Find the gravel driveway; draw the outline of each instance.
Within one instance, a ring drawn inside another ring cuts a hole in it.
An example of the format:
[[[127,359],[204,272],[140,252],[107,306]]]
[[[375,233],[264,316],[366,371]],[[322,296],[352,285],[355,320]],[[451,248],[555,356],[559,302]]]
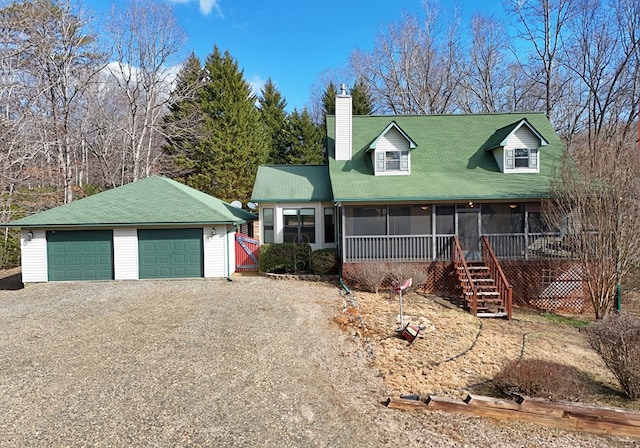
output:
[[[344,302],[336,285],[244,276],[231,282],[215,280],[37,284],[18,291],[0,291],[0,447],[112,446],[305,447],[404,446],[598,446],[604,441],[551,429],[530,432],[532,427],[525,424],[491,424],[488,420],[435,413],[415,414],[387,409],[378,403],[387,396],[380,377],[369,366],[365,349],[330,321]]]

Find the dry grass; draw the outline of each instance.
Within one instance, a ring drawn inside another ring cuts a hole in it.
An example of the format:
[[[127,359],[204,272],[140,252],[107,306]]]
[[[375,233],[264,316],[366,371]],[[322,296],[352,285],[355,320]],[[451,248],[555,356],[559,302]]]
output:
[[[356,292],[358,316],[352,312],[344,316],[363,337],[375,355],[374,364],[382,373],[385,383],[394,395],[411,394],[425,395],[432,394],[462,397],[469,393],[500,394],[492,380],[504,366],[521,359],[539,359],[564,365],[576,371],[586,384],[580,384],[582,401],[598,404],[618,406],[640,409],[640,402],[627,400],[617,382],[596,352],[592,350],[584,334],[571,325],[550,320],[531,310],[516,308],[513,320],[479,319],[453,306],[442,297],[428,295],[408,294],[403,295],[404,321],[424,326],[426,330],[421,338],[411,346],[396,333],[399,305],[397,297],[384,293],[377,294]],[[582,320],[591,316],[580,316]]]

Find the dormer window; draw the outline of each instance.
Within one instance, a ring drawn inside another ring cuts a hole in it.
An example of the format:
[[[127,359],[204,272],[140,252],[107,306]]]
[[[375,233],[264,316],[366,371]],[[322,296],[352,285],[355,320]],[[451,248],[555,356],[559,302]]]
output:
[[[409,175],[411,166],[410,159],[410,150],[417,146],[413,140],[393,121],[386,127],[370,145],[366,152],[370,154],[375,175]]]
[[[377,161],[376,172],[384,172],[388,173],[402,171],[409,171],[409,155],[408,151],[381,151],[376,153]]]
[[[525,118],[519,121],[497,130],[487,141],[483,146],[485,151],[492,151],[498,166],[503,173],[538,173],[540,162],[540,147],[548,145],[547,141]]]
[[[520,168],[529,169],[537,169],[538,163],[538,148],[514,148],[514,149],[505,149],[505,160],[507,169],[516,169]]]

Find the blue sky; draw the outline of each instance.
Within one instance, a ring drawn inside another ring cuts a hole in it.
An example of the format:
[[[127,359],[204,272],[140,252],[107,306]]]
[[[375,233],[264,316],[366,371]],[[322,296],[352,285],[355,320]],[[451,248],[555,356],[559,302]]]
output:
[[[288,104],[288,110],[312,105],[310,101],[314,88],[322,88],[320,81],[323,73],[339,70],[347,65],[350,55],[354,49],[370,50],[373,46],[377,35],[386,29],[388,24],[399,20],[404,12],[422,12],[422,0],[246,0],[155,0],[172,4],[179,22],[189,36],[184,55],[193,50],[203,61],[212,51],[214,44],[222,51],[228,50],[244,71],[245,79],[256,87],[271,77]],[[499,15],[501,0],[458,0],[457,4],[465,20],[476,11]],[[85,5],[99,13],[107,11],[109,2],[100,0],[85,0]],[[450,1],[440,0],[441,8],[449,7]]]

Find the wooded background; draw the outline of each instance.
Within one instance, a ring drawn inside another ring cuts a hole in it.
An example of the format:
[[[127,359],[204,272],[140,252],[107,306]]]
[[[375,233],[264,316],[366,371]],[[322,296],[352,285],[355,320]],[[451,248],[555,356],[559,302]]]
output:
[[[503,17],[475,14],[469,21],[429,0],[419,14],[406,14],[379,33],[372,51],[353,50],[348,66],[321,74],[308,107],[287,112],[287,103],[271,79],[255,94],[244,76],[241,62],[211,42],[213,50],[204,60],[185,52],[185,36],[169,5],[151,0],[132,0],[115,4],[108,16],[97,18],[71,0],[3,0],[0,11],[0,221],[8,221],[154,174],[164,174],[227,201],[248,201],[257,168],[262,163],[324,163],[324,115],[333,113],[333,103],[339,83],[347,82],[356,114],[439,114],[544,111],[567,146],[572,162],[586,177],[614,187],[615,208],[600,211],[619,224],[624,209],[624,223],[636,224],[630,217],[635,206],[619,199],[637,198],[638,108],[640,101],[640,3],[636,0],[505,0]],[[15,234],[5,229],[0,265],[11,266],[20,263]],[[566,181],[556,191],[568,192]]]

